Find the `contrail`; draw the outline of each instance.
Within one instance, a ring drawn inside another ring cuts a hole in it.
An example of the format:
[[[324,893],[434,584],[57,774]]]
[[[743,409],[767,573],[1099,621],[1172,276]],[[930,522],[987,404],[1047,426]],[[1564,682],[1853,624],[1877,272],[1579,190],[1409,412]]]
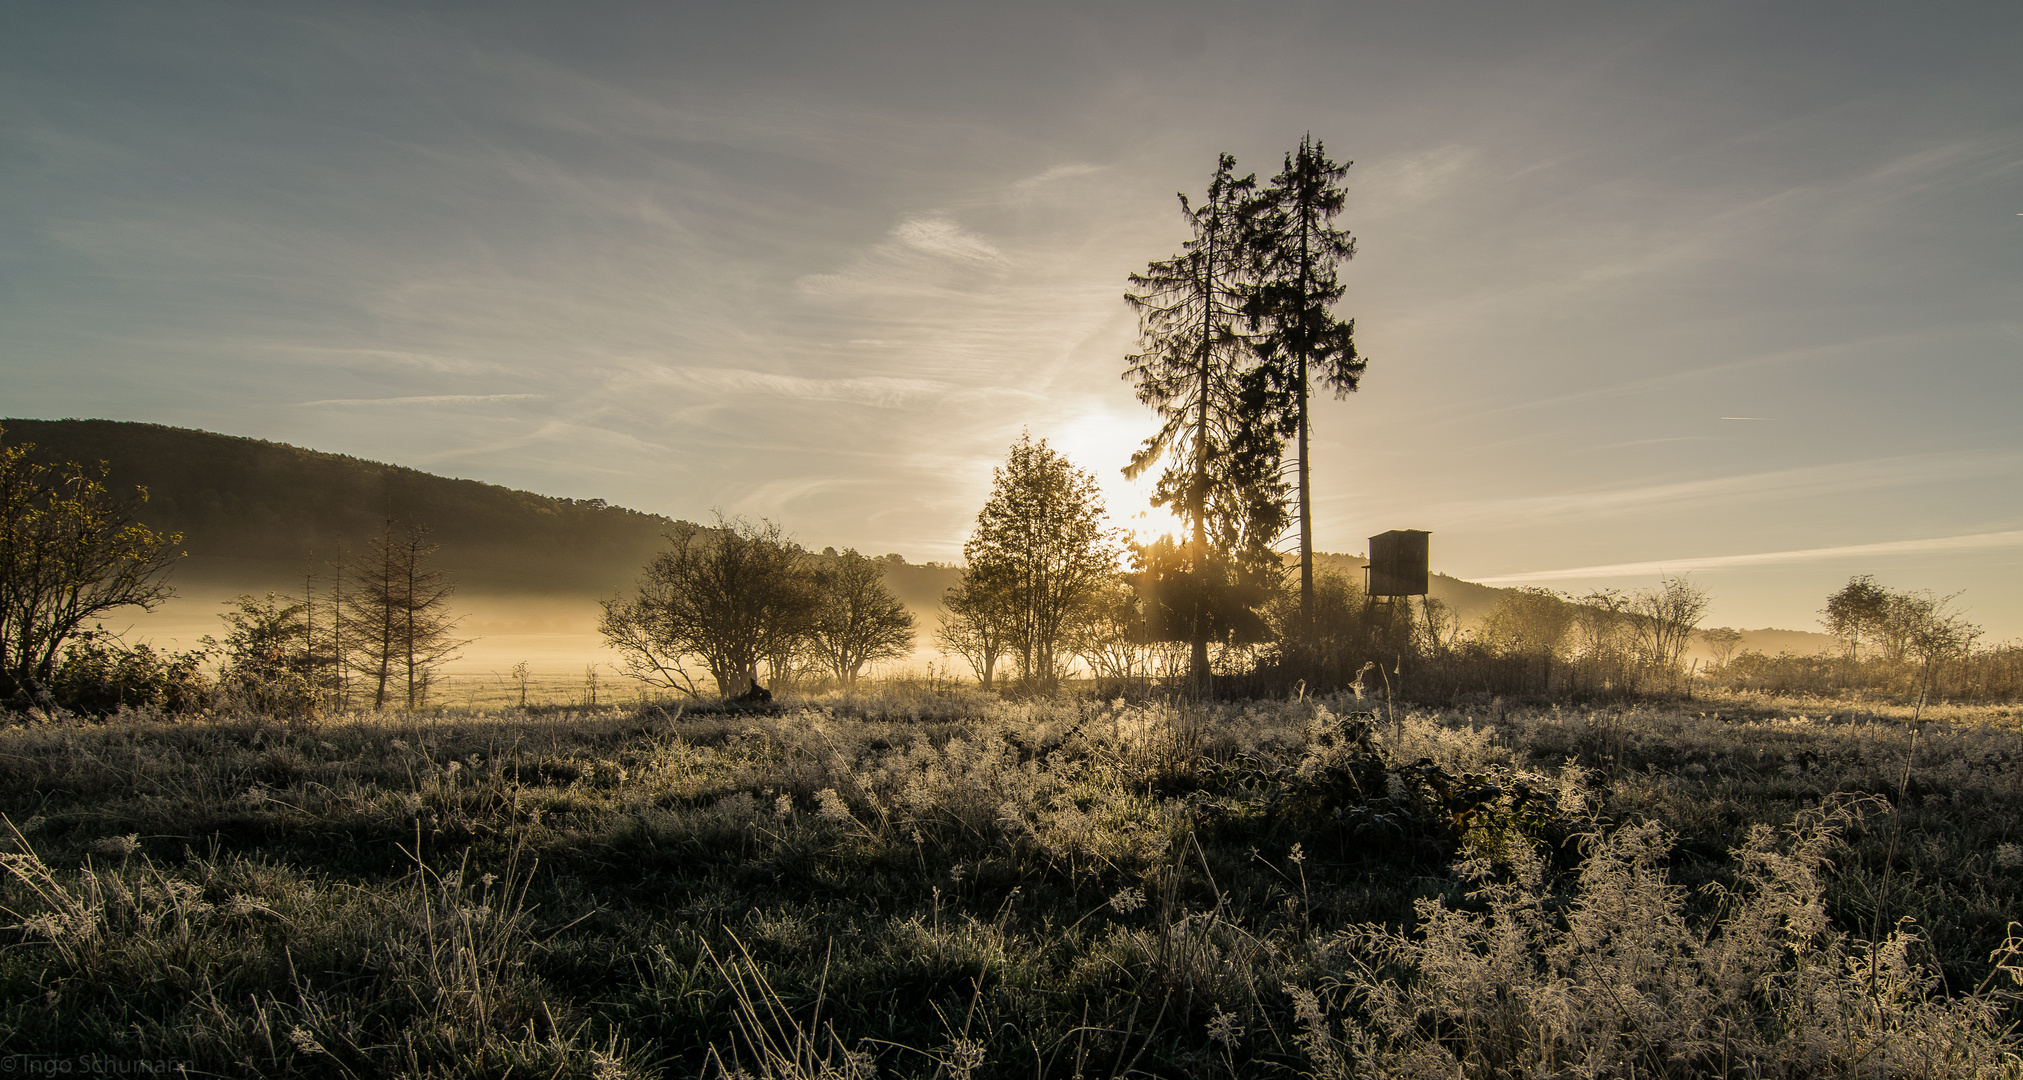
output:
[[[1745,554],[1709,556],[1602,565],[1473,578],[1480,583],[1493,585],[1604,577],[1626,577],[1740,566],[1810,561],[1846,557],[1977,550],[2023,545],[2023,529],[1935,538]]]
[[[517,394],[453,395],[434,395],[378,398],[325,399],[297,403],[298,407],[333,406],[414,405],[472,403],[503,401],[534,400],[547,397],[542,394],[521,393]]]

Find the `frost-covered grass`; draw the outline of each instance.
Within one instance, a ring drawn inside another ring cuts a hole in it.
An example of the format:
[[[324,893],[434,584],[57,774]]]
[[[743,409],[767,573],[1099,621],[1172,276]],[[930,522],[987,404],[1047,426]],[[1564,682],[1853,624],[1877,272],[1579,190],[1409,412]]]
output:
[[[1198,705],[1000,698],[902,689],[792,701],[774,714],[627,708],[352,715],[292,726],[251,717],[26,724],[0,729],[0,907],[0,1056],[176,1062],[223,1075],[822,1076],[1895,1076],[2020,1075],[2010,1035],[2016,957],[2004,950],[2023,872],[2023,759],[2013,710],[1929,710],[1914,733],[1908,717],[1754,698],[1614,710],[1389,711],[1352,699]]]

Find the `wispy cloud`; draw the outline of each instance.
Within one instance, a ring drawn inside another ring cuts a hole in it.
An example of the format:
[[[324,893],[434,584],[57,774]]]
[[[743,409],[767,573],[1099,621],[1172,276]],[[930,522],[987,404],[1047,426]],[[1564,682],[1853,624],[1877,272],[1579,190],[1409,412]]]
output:
[[[394,406],[398,407],[449,404],[467,404],[545,399],[548,395],[527,393],[514,394],[462,395],[426,395],[380,398],[361,398],[325,399],[295,403],[297,407],[343,406]]]
[[[947,389],[945,384],[929,380],[872,376],[831,379],[819,379],[733,368],[677,368],[669,372],[675,377],[692,384],[725,393],[816,401],[839,401],[895,409],[925,396],[937,394]]]
[[[1519,520],[1533,523],[1736,503],[1771,498],[1783,499],[1862,491],[1962,477],[2009,475],[2023,469],[2023,452],[2002,451],[1947,454],[1910,455],[1691,480],[1609,486],[1547,495],[1454,502],[1428,508],[1428,518],[1449,527],[1462,523]]]
[[[1353,167],[1359,196],[1372,213],[1395,212],[1398,206],[1437,197],[1459,182],[1482,161],[1482,153],[1476,148],[1449,144],[1425,150],[1392,155],[1372,163]]]
[[[1018,191],[1026,191],[1066,178],[1105,171],[1109,167],[1084,163],[1063,163],[1049,168],[1035,175],[1024,178],[1014,182],[1012,188]]]
[[[1732,555],[1707,556],[1602,565],[1474,578],[1482,584],[1502,585],[1595,578],[1635,577],[1733,567],[1791,563],[1821,562],[1852,557],[1929,554],[2023,547],[2023,529],[1922,539]]]
[[[250,352],[296,356],[313,363],[378,368],[402,368],[449,374],[493,373],[500,369],[497,364],[436,352],[405,349],[318,346],[294,342],[250,342],[245,346]]]
[[[826,476],[784,478],[763,483],[733,504],[732,510],[734,514],[780,520],[792,506],[837,490],[876,483],[859,478]]]
[[[973,263],[1000,264],[1006,261],[1001,251],[983,237],[963,229],[952,220],[938,216],[909,219],[894,228],[893,235],[900,243],[912,249],[936,256]]]

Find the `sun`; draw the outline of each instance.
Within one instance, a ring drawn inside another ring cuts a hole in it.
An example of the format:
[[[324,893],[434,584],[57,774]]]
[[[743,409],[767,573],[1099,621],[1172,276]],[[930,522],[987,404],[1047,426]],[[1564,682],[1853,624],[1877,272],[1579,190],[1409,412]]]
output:
[[[1102,491],[1110,524],[1125,531],[1134,542],[1144,544],[1168,535],[1179,536],[1184,531],[1182,522],[1165,508],[1151,506],[1151,497],[1156,481],[1156,468],[1134,479],[1125,479],[1122,470],[1151,429],[1152,421],[1143,415],[1120,414],[1102,404],[1093,404],[1090,408],[1045,430],[1034,431],[1075,466],[1094,475]]]

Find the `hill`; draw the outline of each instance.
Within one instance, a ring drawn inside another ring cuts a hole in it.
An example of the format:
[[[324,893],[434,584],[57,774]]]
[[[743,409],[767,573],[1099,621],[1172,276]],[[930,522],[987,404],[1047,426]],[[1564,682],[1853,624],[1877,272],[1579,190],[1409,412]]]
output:
[[[1508,590],[1466,581],[1435,572],[1429,576],[1429,596],[1444,603],[1460,618],[1464,625],[1472,623],[1488,613]],[[1337,574],[1360,586],[1364,581],[1364,570],[1369,560],[1363,556],[1316,552],[1314,562],[1317,575]]]
[[[150,424],[93,420],[52,420],[0,419],[8,444],[33,443],[36,457],[48,461],[105,461],[114,491],[145,487],[150,495],[140,519],[152,527],[182,533],[188,557],[174,571],[178,585],[241,591],[299,587],[304,571],[360,549],[388,518],[426,525],[440,548],[435,558],[469,591],[561,595],[607,595],[632,583],[676,520],[592,501],[557,498],[272,442]]]

